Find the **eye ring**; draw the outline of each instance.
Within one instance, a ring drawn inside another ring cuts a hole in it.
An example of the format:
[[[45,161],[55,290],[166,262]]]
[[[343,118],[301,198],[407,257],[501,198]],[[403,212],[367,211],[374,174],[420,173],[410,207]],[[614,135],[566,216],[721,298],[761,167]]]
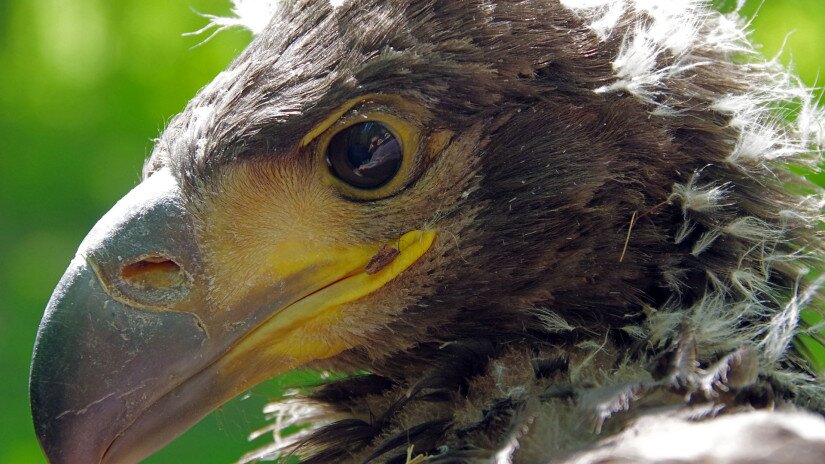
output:
[[[326,183],[338,189],[343,196],[356,201],[373,201],[391,196],[402,190],[408,185],[418,163],[416,159],[420,137],[416,127],[400,117],[386,113],[373,112],[346,119],[339,123],[331,126],[317,141],[316,150],[319,158],[324,165],[322,169]]]

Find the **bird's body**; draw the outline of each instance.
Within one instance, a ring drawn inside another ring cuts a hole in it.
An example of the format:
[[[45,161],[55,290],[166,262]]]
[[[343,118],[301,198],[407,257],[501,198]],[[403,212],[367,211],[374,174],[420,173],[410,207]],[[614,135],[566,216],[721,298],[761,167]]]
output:
[[[759,61],[734,15],[714,12],[702,2],[454,0],[355,1],[336,6],[313,0],[284,2],[248,21],[258,36],[233,64],[206,87],[166,129],[146,167],[145,181],[97,225],[59,287],[42,325],[31,378],[35,419],[46,453],[57,462],[132,462],[161,445],[218,404],[276,373],[302,366],[346,372],[371,372],[330,383],[271,407],[281,419],[271,429],[308,421],[312,426],[246,458],[297,452],[308,462],[596,462],[611,442],[658,419],[674,428],[723,420],[750,426],[756,410],[825,411],[825,388],[790,346],[798,328],[800,311],[818,298],[818,286],[805,276],[821,253],[819,190],[786,168],[818,162],[823,122],[806,89],[775,64]],[[78,392],[53,389],[63,367],[91,357],[93,373],[107,380]],[[77,293],[103,322],[88,328],[65,307]],[[98,406],[115,432],[97,430],[86,418]],[[82,450],[67,447],[73,436],[99,436]],[[54,338],[72,347],[58,358],[46,346]],[[99,356],[100,346],[128,354],[127,360]],[[825,456],[815,436],[806,438],[813,456]]]

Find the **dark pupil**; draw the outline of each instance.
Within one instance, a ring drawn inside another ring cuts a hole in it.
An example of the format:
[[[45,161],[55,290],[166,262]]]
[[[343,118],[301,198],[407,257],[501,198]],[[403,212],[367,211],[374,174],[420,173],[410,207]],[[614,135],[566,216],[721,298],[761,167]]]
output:
[[[342,180],[355,187],[363,189],[372,189],[377,188],[387,183],[397,174],[402,162],[402,148],[400,143],[384,125],[376,122],[363,122],[346,128],[332,137],[327,152],[327,161],[333,173]]]

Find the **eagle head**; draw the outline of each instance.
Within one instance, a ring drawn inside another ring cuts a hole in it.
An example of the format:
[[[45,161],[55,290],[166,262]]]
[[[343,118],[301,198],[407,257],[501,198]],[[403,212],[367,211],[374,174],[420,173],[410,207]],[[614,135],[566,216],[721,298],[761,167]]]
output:
[[[554,385],[580,392],[628,383],[651,385],[673,373],[673,353],[688,366],[749,366],[733,389],[766,384],[791,404],[818,405],[804,363],[788,350],[801,310],[817,293],[805,279],[807,259],[821,252],[818,191],[786,167],[815,161],[822,130],[808,91],[775,65],[758,59],[734,15],[714,12],[701,1],[441,0],[355,1],[289,0],[254,18],[259,30],[251,44],[174,118],[158,139],[139,184],[113,207],[90,232],[52,295],[38,333],[30,379],[32,409],[38,437],[51,463],[130,463],[149,456],[224,402],[268,378],[298,368],[367,372],[308,393],[327,410],[327,431],[316,433],[315,460],[339,462],[347,455],[386,459],[413,442],[420,451],[499,449],[507,436],[494,422],[471,418],[469,402],[490,414],[503,404],[550,404],[588,396],[546,393]],[[795,117],[777,110],[779,101],[795,105]]]

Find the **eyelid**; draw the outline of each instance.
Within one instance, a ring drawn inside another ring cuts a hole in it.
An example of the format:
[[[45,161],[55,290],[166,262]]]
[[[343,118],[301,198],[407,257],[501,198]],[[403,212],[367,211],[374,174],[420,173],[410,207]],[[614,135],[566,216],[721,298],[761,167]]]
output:
[[[329,141],[332,136],[328,134],[338,133],[347,128],[360,123],[374,121],[385,125],[397,137],[401,136],[400,140],[407,140],[413,136],[418,134],[417,125],[411,122],[405,117],[400,115],[392,108],[388,108],[382,105],[371,105],[357,110],[352,109],[328,127],[315,140],[323,142]]]
[[[418,108],[413,105],[398,95],[372,94],[367,94],[349,100],[342,105],[306,134],[300,141],[299,147],[303,148],[309,145],[328,130],[342,121],[347,113],[357,106],[368,105],[373,103],[390,107],[397,108],[404,111],[408,111],[412,114],[416,113]]]

